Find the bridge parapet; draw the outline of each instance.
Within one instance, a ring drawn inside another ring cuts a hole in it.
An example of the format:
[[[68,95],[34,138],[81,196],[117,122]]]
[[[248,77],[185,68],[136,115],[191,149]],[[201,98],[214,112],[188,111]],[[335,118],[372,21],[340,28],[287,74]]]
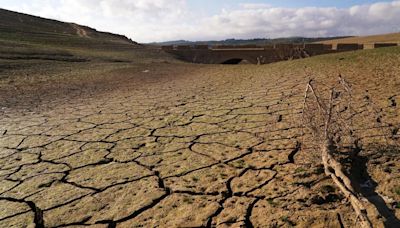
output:
[[[349,51],[363,49],[364,47],[364,45],[363,44],[353,43],[339,43],[338,42],[336,50],[337,49],[339,51]]]
[[[303,49],[312,51],[333,50],[348,51],[364,49],[367,47],[376,48],[398,46],[398,43],[372,43],[368,44],[348,43],[339,43],[334,46],[331,44],[309,43],[303,44],[277,44],[255,45],[216,45],[212,46],[206,45],[169,45],[161,46],[161,49],[166,51],[179,50],[212,50],[233,49],[237,50],[248,49],[293,49]]]
[[[193,48],[189,45],[179,45],[175,47],[177,51],[178,50],[190,50]]]
[[[324,44],[324,50],[333,50],[333,45],[331,44]]]
[[[266,44],[268,45],[263,45],[264,49],[268,50],[269,49],[274,49],[275,47],[275,45],[271,44],[270,45]]]
[[[212,48],[210,49],[226,49],[239,48],[238,46],[232,45],[215,45],[210,47]]]
[[[398,46],[398,44],[396,43],[374,43],[373,47],[376,48],[389,47]]]
[[[204,50],[205,49],[209,49],[209,45],[194,45],[194,49],[200,49]]]
[[[294,48],[294,44],[275,44],[274,47],[276,49],[292,49]]]
[[[325,50],[325,48],[324,44],[314,43],[316,44],[304,44],[304,48],[307,50]]]

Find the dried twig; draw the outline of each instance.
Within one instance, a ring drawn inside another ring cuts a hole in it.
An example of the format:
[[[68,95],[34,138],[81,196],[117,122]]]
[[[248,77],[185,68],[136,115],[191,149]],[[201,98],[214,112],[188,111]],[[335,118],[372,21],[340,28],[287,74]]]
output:
[[[343,78],[341,74],[339,74],[339,82],[344,88],[348,93],[350,97],[351,95],[351,87],[347,81]]]

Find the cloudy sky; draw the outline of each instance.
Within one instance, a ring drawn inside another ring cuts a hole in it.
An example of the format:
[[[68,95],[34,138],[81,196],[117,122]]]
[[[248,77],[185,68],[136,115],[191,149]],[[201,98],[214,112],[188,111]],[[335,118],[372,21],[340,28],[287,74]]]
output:
[[[364,35],[395,32],[400,32],[400,0],[379,1],[367,0],[17,0],[0,0],[0,8],[12,10],[54,19],[86,25],[102,31],[108,31],[125,35],[139,42],[165,41],[182,39],[189,40],[217,40],[231,38],[272,38],[292,36],[305,36],[309,37],[351,35]]]

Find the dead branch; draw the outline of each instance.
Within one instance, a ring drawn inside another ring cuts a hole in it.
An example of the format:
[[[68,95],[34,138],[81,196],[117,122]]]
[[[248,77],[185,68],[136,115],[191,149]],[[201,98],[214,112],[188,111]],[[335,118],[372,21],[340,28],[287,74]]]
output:
[[[313,80],[311,78],[306,87],[303,104],[303,123],[306,127],[310,129],[319,145],[321,150],[322,162],[324,166],[325,174],[331,178],[351,204],[356,214],[357,220],[363,228],[370,228],[372,225],[368,217],[367,212],[362,202],[364,198],[358,195],[354,189],[351,181],[345,173],[342,164],[335,159],[333,155],[336,151],[337,146],[334,141],[334,137],[343,133],[340,125],[342,124],[346,127],[345,121],[340,117],[339,111],[335,111],[335,106],[340,102],[338,93],[336,93],[335,88],[331,88],[329,98],[327,101],[321,98],[313,84]],[[347,93],[351,94],[351,88],[347,82],[339,75],[339,83],[343,86]],[[310,100],[309,93],[311,93],[313,100]],[[353,141],[357,143],[357,139]],[[320,112],[316,112],[317,109]],[[307,123],[304,122],[307,119]]]
[[[368,217],[367,212],[361,200],[364,200],[363,197],[357,196],[352,186],[351,181],[348,177],[344,174],[342,165],[334,159],[332,155],[333,151],[332,151],[334,147],[330,141],[326,141],[322,146],[321,150],[322,152],[322,158],[325,171],[326,175],[331,177],[335,184],[337,185],[344,195],[350,202],[357,216],[357,218],[360,222],[361,226],[367,228],[371,228],[372,225]]]

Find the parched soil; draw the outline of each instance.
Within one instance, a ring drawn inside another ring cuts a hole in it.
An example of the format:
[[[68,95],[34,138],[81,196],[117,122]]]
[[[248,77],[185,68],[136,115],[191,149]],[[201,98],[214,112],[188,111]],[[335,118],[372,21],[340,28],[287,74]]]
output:
[[[182,64],[103,65],[87,73],[83,62],[59,72],[75,72],[77,65],[81,70],[76,74],[52,73],[54,79],[27,82],[25,77],[14,81],[4,78],[1,88],[0,148],[0,227],[23,227],[35,224],[39,227],[89,226],[100,227],[358,227],[351,205],[323,172],[318,149],[313,147],[312,138],[301,126],[301,113],[305,87],[309,74],[328,85],[335,82],[340,71],[353,86],[355,115],[354,120],[355,131],[364,146],[357,160],[344,161],[355,180],[361,184],[360,191],[369,200],[368,213],[376,227],[390,226],[398,223],[400,216],[400,153],[398,147],[400,132],[400,56],[398,48],[386,54],[375,50],[358,54],[350,53],[268,65],[213,66]]]

